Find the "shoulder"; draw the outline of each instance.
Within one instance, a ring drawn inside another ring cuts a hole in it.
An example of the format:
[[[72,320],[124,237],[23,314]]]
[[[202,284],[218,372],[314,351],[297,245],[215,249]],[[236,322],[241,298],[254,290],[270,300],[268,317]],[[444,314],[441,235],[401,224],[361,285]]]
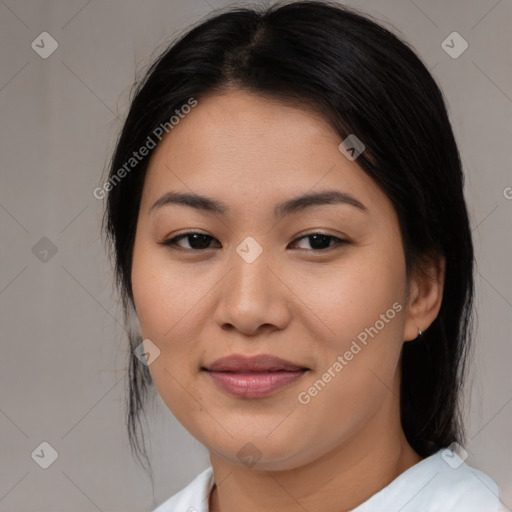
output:
[[[432,479],[431,484],[431,491],[440,504],[446,504],[446,510],[476,512],[497,512],[503,510],[499,488],[492,478],[483,472],[467,464],[450,449],[446,448],[439,451],[432,456],[429,474]]]
[[[423,460],[400,475],[391,483],[352,512],[371,512],[381,510],[398,510],[406,512],[501,512],[505,510],[501,500],[498,486],[487,474],[468,465],[451,450],[447,448],[439,451]]]
[[[213,469],[210,467],[201,473],[184,488],[167,500],[158,506],[153,512],[173,512],[177,511],[190,512],[208,512],[209,508],[209,499],[210,493],[214,485],[214,480]]]

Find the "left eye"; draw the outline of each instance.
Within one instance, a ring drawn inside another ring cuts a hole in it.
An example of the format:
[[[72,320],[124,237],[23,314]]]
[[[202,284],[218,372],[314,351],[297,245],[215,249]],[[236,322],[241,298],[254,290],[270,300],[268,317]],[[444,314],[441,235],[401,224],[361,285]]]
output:
[[[161,245],[180,248],[186,250],[193,250],[198,251],[208,249],[211,241],[216,239],[206,234],[193,232],[189,232],[161,242]],[[337,245],[348,244],[349,242],[334,236],[321,233],[312,233],[296,239],[293,243],[296,243],[308,239],[309,241],[310,248],[315,251],[321,251]],[[189,247],[184,247],[178,243],[182,240],[187,240]],[[300,249],[304,249],[304,247],[299,247]],[[333,240],[333,244],[329,243]]]
[[[346,244],[349,242],[334,236],[321,233],[312,233],[299,238],[296,240],[299,241],[309,239],[309,243],[311,248],[315,250],[323,250],[327,249],[336,245]],[[330,241],[334,241],[334,244],[330,245]]]

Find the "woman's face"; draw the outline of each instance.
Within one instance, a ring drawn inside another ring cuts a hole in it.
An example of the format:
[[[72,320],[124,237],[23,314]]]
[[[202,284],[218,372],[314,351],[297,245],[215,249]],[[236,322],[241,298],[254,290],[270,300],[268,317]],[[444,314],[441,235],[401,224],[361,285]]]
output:
[[[237,464],[259,463],[259,468],[290,469],[312,461],[327,453],[357,442],[369,450],[368,439],[378,439],[391,422],[398,422],[399,358],[403,339],[414,338],[418,328],[407,318],[405,261],[397,217],[389,199],[365,173],[339,150],[340,139],[320,117],[301,109],[237,90],[204,98],[164,138],[153,154],[145,181],[137,225],[132,272],[133,294],[142,337],[154,343],[145,345],[150,352],[156,344],[160,353],[148,367],[160,396],[181,424],[214,454]],[[158,200],[170,193],[209,197],[209,201],[194,205]],[[305,200],[289,203],[302,196],[327,193],[354,198],[346,201]],[[232,356],[266,356],[244,366],[238,360],[215,366],[217,360]],[[162,243],[194,230],[204,236],[184,236],[167,245]],[[289,364],[278,364],[267,356],[280,358]]]

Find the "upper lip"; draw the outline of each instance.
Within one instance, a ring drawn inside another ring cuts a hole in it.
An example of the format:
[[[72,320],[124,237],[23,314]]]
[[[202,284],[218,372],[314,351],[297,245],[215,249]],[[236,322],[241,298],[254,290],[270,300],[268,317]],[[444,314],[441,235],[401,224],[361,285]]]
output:
[[[295,364],[271,355],[264,354],[253,356],[233,355],[221,358],[209,365],[202,368],[206,370],[216,372],[258,372],[281,371],[293,371],[308,370],[304,366]]]

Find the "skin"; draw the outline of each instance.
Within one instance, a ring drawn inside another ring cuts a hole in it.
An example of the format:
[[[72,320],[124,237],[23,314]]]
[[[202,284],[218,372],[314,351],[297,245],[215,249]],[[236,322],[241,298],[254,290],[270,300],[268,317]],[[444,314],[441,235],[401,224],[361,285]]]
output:
[[[338,512],[356,507],[421,459],[405,439],[399,416],[400,353],[403,343],[417,338],[419,328],[425,331],[438,314],[442,298],[445,261],[429,262],[430,279],[419,275],[406,280],[405,261],[397,216],[389,199],[355,161],[349,161],[338,149],[341,139],[320,116],[299,107],[235,89],[205,97],[161,142],[152,157],[144,185],[135,238],[132,278],[134,300],[142,338],[152,340],[161,353],[149,367],[155,386],[166,405],[184,427],[208,449],[217,484],[210,497],[211,512],[315,510]],[[268,397],[257,399],[236,398],[220,390],[200,368],[233,353],[246,355],[271,354],[311,369],[304,376]],[[404,306],[307,405],[298,402],[298,394],[309,389],[349,348],[360,332],[372,325],[396,302]],[[320,205],[276,220],[272,213],[277,203],[305,193],[334,189],[351,194],[367,207],[367,213],[347,204]],[[181,205],[169,205],[149,211],[154,202],[169,191],[201,194],[225,203],[230,210],[222,216]],[[159,243],[194,229],[212,237],[206,250],[192,249],[194,241],[184,237],[171,247]],[[253,237],[264,250],[253,263],[247,263],[235,250],[247,236]],[[307,235],[319,232],[351,242],[336,246],[336,238],[327,240],[323,249],[315,249]],[[249,467],[236,454],[251,442],[257,463]]]

